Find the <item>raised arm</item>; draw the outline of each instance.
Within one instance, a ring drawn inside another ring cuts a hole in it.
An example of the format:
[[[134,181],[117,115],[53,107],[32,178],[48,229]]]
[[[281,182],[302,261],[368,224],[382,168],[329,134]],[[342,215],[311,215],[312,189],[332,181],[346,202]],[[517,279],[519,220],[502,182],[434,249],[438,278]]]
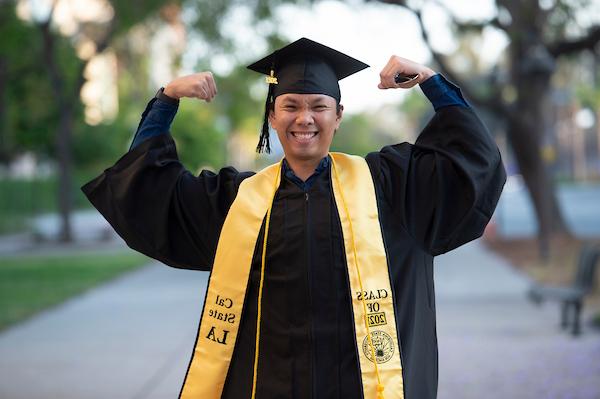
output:
[[[185,97],[202,100],[209,102],[216,96],[217,92],[216,84],[213,76],[211,72],[201,72],[177,78],[168,84],[165,88],[161,88],[153,99],[148,104],[143,114],[139,125],[131,145],[130,150],[136,147],[146,139],[163,134],[168,133],[171,124],[177,112],[180,99]]]
[[[130,151],[99,176],[81,188],[89,200],[107,220],[131,248],[174,267],[204,270],[209,270],[213,261],[219,234],[226,215],[241,182],[249,173],[242,174],[231,168],[224,168],[218,173],[203,171],[199,176],[195,176],[185,169],[178,159],[175,143],[168,131],[169,125],[176,112],[176,105],[156,103],[163,100],[153,98],[144,113]],[[165,94],[175,101],[183,97],[198,98],[209,102],[217,93],[211,73],[200,73],[177,79],[166,86]]]
[[[506,178],[498,149],[490,134],[471,108],[466,103],[461,104],[457,97],[462,98],[458,89],[440,77],[435,77],[432,69],[398,57],[392,57],[382,72],[379,89],[408,88],[420,84],[436,108],[436,113],[413,145],[405,143],[384,147],[380,152],[368,154],[367,158],[376,182],[382,191],[388,206],[407,231],[423,249],[433,255],[444,253],[480,236],[493,213]],[[418,75],[411,81],[397,85],[392,78],[397,72],[407,75]],[[438,84],[435,90],[423,86]],[[431,79],[441,79],[438,83],[432,83]]]

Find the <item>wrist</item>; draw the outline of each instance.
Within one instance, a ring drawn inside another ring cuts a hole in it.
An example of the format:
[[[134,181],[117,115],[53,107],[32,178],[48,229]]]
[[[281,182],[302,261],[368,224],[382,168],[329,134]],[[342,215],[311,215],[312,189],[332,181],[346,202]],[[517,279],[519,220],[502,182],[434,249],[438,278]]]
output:
[[[166,89],[161,87],[157,92],[155,96],[161,103],[165,103],[176,107],[179,105],[179,99],[165,94],[166,90],[164,90]]]
[[[181,97],[177,95],[175,90],[170,84],[166,86],[163,91],[163,94],[175,100],[179,100],[180,98]]]
[[[420,72],[419,75],[419,84],[424,82],[433,76],[436,75],[436,72],[429,68],[426,68],[426,69]]]

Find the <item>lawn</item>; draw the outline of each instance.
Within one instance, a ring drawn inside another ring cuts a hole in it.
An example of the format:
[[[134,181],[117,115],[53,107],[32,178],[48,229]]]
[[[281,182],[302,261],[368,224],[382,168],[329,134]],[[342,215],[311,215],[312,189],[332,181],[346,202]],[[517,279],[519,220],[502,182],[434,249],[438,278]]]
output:
[[[131,251],[122,251],[117,253],[103,254],[94,253],[86,254],[39,256],[24,256],[5,258],[0,258],[0,330],[20,321],[40,311],[60,303],[116,276],[139,267],[148,262],[148,258]]]

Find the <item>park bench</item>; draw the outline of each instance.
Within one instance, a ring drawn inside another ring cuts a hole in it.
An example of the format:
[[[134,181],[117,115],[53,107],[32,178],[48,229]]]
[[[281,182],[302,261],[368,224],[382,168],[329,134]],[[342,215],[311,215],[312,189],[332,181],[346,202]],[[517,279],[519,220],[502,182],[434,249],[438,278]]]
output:
[[[564,329],[571,327],[571,332],[573,336],[579,335],[581,331],[580,326],[580,317],[583,305],[583,299],[592,289],[594,285],[595,273],[596,266],[600,257],[600,245],[596,244],[585,244],[580,251],[577,263],[577,269],[572,284],[567,286],[551,286],[539,284],[534,284],[530,289],[528,293],[529,298],[534,302],[538,304],[545,300],[553,300],[562,303],[561,312],[561,327]]]

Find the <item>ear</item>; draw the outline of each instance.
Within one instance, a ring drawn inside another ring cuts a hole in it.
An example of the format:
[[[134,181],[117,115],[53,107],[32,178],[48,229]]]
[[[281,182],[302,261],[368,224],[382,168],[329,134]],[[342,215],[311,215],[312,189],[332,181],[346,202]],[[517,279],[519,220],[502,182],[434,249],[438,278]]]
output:
[[[336,119],[336,129],[340,127],[339,126],[341,122],[343,114],[344,107],[341,103],[339,106],[339,112],[337,112]]]
[[[275,117],[274,113],[274,109],[271,109],[269,112],[268,118],[269,122],[273,122],[272,121]]]

